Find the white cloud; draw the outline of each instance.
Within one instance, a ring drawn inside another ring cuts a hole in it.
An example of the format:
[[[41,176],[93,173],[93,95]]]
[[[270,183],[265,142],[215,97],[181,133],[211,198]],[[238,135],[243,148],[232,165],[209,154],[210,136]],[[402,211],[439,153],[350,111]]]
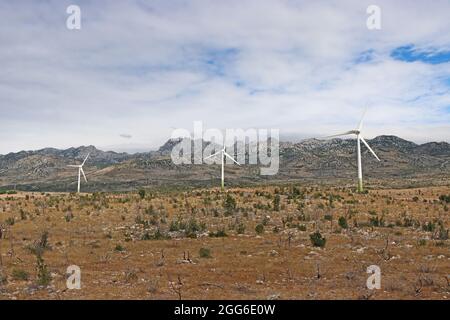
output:
[[[287,133],[306,137],[332,133],[356,125],[365,103],[371,106],[366,123],[367,135],[394,134],[417,141],[450,140],[449,111],[450,63],[432,65],[419,62],[409,63],[393,60],[389,54],[396,47],[413,43],[419,48],[449,49],[450,41],[448,12],[450,8],[448,1],[415,1],[406,5],[400,1],[376,1],[382,11],[382,31],[369,31],[366,27],[366,9],[370,1],[309,2],[303,1],[154,1],[150,3],[136,0],[124,2],[97,2],[79,1],[82,15],[82,31],[68,31],[65,26],[67,1],[51,1],[38,4],[32,1],[4,2],[0,3],[0,102],[1,136],[0,153],[51,146],[64,147],[91,144],[102,146],[121,145],[120,134],[126,131],[132,138],[132,144],[156,147],[169,138],[173,126],[191,129],[193,120],[202,120],[210,127],[276,127]],[[368,50],[373,50],[373,61],[354,64],[359,55]]]

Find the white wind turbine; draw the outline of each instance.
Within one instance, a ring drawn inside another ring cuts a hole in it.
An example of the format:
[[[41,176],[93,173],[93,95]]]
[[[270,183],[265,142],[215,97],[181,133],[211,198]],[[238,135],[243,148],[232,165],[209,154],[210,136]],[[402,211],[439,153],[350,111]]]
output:
[[[362,127],[363,125],[363,121],[367,108],[366,108],[364,112],[358,127],[357,129],[352,130],[342,133],[325,137],[325,138],[340,137],[338,136],[352,135],[352,134],[356,135],[357,139],[357,153],[358,175],[358,192],[362,192],[363,190],[362,170],[361,155],[361,149],[360,142],[362,141],[368,149],[379,162],[380,160],[378,157],[366,141],[361,134]]]
[[[203,159],[205,160],[211,158],[220,154],[221,158],[221,189],[224,190],[224,173],[225,157],[227,157],[232,160],[232,161],[238,165],[240,165],[238,162],[225,151],[225,144],[223,144],[223,146],[221,150],[220,151],[205,158]]]
[[[81,165],[68,165],[68,167],[73,167],[78,168],[78,185],[77,192],[80,193],[80,186],[81,174],[83,174],[84,180],[87,182],[86,176],[83,170],[83,167],[85,163],[89,156],[89,152],[84,160]]]

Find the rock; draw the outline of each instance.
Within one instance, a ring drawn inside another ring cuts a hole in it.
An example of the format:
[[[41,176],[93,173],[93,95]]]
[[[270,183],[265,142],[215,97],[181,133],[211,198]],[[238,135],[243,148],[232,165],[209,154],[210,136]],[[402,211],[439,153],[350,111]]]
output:
[[[275,257],[273,256],[277,256],[280,254],[275,250],[271,250],[269,254],[270,256]]]
[[[272,294],[267,297],[268,300],[279,300],[280,298],[280,294],[278,293],[274,294]]]

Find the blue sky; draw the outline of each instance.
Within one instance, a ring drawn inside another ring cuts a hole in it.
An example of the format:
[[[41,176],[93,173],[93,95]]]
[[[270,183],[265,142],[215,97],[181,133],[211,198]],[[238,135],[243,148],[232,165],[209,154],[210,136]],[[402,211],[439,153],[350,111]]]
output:
[[[0,153],[49,147],[63,148],[92,144],[105,149],[122,150],[145,150],[156,148],[170,138],[173,127],[191,129],[194,121],[202,120],[208,128],[278,128],[282,137],[306,138],[322,136],[351,129],[357,124],[365,106],[369,107],[364,132],[368,139],[383,134],[394,134],[417,142],[450,141],[450,36],[449,1],[440,0],[431,2],[415,0],[405,6],[403,1],[376,1],[381,8],[382,30],[368,30],[366,9],[373,1],[357,0],[330,1],[246,0],[210,1],[206,0],[138,1],[24,1],[0,1],[0,134],[5,138],[0,145]],[[74,3],[81,7],[82,30],[70,32],[65,25],[67,6]]]
[[[429,64],[441,64],[450,62],[450,51],[440,50],[435,48],[425,49],[416,48],[414,44],[408,44],[410,45],[401,46],[394,49],[391,53],[391,57],[395,59],[400,61],[413,62],[417,61]]]

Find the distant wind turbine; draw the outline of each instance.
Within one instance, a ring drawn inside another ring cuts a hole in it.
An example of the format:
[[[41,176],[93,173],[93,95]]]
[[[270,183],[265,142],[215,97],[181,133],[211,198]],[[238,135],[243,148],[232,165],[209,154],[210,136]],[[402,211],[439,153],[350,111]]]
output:
[[[358,175],[358,192],[362,192],[363,190],[362,170],[361,155],[361,150],[360,141],[362,141],[368,149],[379,162],[380,160],[378,157],[366,141],[361,134],[362,127],[363,125],[363,121],[367,108],[366,108],[364,112],[358,127],[357,129],[352,130],[342,133],[325,137],[325,138],[329,138],[342,136],[349,135],[356,135],[357,139],[357,153]]]
[[[238,162],[225,151],[225,143],[220,151],[205,158],[203,159],[205,160],[216,156],[220,154],[221,158],[221,189],[224,190],[224,164],[225,157],[227,157],[232,160],[232,161],[238,165],[240,165]]]
[[[83,170],[83,167],[85,163],[89,156],[89,152],[86,157],[82,163],[81,165],[68,165],[68,167],[71,167],[78,168],[78,185],[77,192],[80,193],[80,185],[81,175],[82,173],[85,181],[86,183],[87,181],[86,176]]]

